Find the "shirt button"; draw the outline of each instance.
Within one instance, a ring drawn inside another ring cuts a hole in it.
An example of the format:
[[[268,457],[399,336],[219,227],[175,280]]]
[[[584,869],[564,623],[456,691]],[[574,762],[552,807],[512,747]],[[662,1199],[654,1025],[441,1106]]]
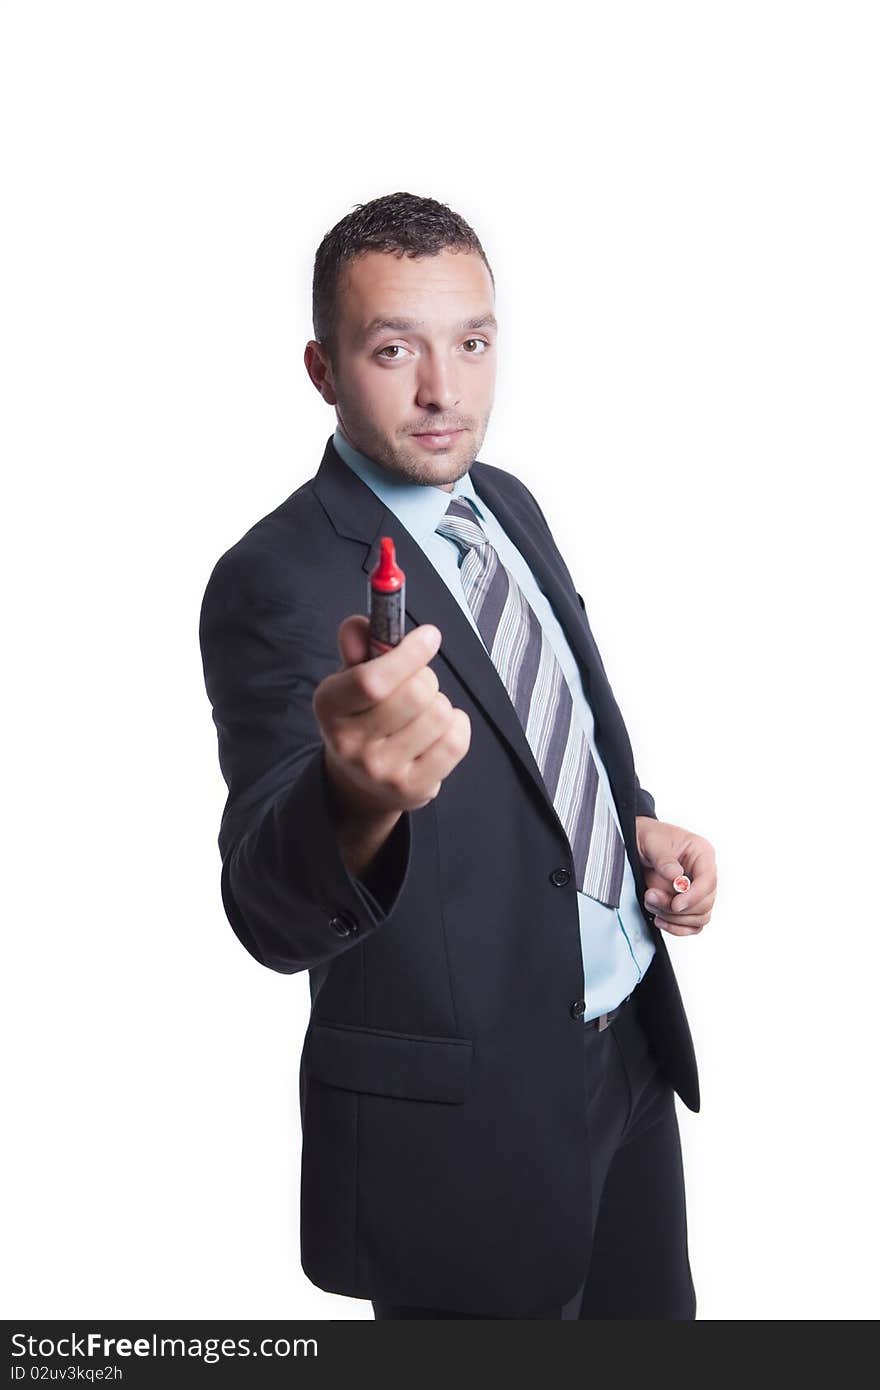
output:
[[[346,937],[359,929],[357,920],[350,914],[346,912],[340,912],[332,917],[329,922],[330,927],[341,937]]]
[[[580,999],[573,1002],[570,1006],[570,1013],[573,1019],[580,1018],[585,1012],[586,1006],[585,1001]]]
[[[555,868],[549,876],[552,883],[556,886],[563,886],[569,882],[571,876],[569,871],[564,868]]]

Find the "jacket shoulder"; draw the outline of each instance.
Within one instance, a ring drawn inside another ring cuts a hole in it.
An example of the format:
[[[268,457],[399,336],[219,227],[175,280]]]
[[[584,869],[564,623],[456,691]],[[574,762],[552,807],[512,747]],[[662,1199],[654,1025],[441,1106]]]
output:
[[[255,522],[218,557],[207,580],[201,605],[203,614],[209,607],[244,607],[276,601],[286,605],[298,601],[298,591],[306,588],[306,576],[319,559],[331,528],[314,492],[313,479],[309,479],[274,509]]]

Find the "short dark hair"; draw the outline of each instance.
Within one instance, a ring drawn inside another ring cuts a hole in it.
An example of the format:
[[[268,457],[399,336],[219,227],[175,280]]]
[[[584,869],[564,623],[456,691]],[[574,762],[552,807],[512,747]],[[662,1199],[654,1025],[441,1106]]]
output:
[[[345,263],[369,251],[417,257],[437,254],[446,249],[471,251],[480,255],[495,286],[494,276],[478,237],[464,219],[442,202],[404,192],[394,192],[357,205],[324,236],[315,256],[312,296],[313,329],[315,338],[326,350],[332,363],[335,355],[336,299],[340,273]]]

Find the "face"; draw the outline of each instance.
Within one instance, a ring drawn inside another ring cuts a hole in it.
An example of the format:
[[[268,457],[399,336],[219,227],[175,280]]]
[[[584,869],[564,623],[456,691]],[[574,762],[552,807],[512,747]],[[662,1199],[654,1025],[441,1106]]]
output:
[[[494,398],[497,327],[494,317],[494,292],[488,269],[478,253],[446,251],[417,259],[372,251],[357,257],[343,268],[337,301],[337,359],[333,367],[319,343],[310,341],[304,358],[313,383],[336,412],[341,431],[354,447],[403,479],[448,490],[470,467],[483,443]]]

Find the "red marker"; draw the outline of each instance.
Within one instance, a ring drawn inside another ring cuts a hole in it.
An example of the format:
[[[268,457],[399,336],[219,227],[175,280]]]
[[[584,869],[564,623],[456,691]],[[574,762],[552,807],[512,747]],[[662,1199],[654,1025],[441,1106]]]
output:
[[[686,875],[682,875],[673,879],[673,887],[677,893],[684,893],[691,887],[691,879]]]
[[[380,542],[379,561],[368,577],[368,598],[370,657],[376,657],[396,646],[405,634],[404,622],[405,606],[405,574],[396,562],[394,543],[392,537],[382,536]]]

